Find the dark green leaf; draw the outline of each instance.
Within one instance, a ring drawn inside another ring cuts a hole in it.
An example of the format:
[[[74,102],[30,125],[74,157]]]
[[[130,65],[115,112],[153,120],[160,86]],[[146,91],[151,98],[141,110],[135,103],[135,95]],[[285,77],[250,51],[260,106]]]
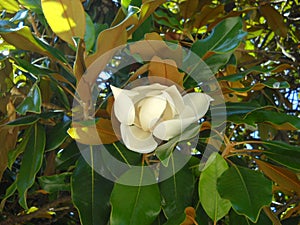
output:
[[[41,3],[41,1],[39,0],[18,0],[20,3],[21,4],[25,7],[31,10],[36,13],[42,14]]]
[[[85,13],[86,19],[86,29],[84,37],[85,47],[87,52],[91,50],[93,48],[95,41],[96,38],[95,27],[91,18],[87,13]]]
[[[17,185],[16,181],[12,183],[6,190],[5,196],[3,196],[1,201],[0,204],[0,212],[2,212],[5,204],[6,200],[10,197],[15,193],[17,189]]]
[[[69,129],[71,121],[66,121],[68,122],[61,122],[57,124],[49,130],[48,130],[47,134],[46,145],[45,150],[50,151],[48,150],[53,150],[59,147],[65,140],[68,136],[67,131]]]
[[[25,112],[30,112],[37,113],[37,114],[41,113],[41,107],[42,103],[41,94],[39,87],[38,88],[37,84],[34,84],[29,92],[27,96],[23,101],[16,109],[16,110],[19,114],[24,115],[27,113]]]
[[[227,162],[223,158],[222,156],[215,152],[209,158],[200,176],[199,183],[199,195],[200,201],[205,211],[210,218],[214,221],[218,221],[228,213],[231,207],[230,201],[226,199],[222,199],[219,194],[217,188],[217,180],[228,168]]]
[[[266,148],[263,152],[267,157],[273,160],[278,163],[286,166],[292,169],[300,171],[300,165],[299,161],[300,157],[300,147],[298,146],[293,146],[283,142],[277,141],[268,141],[263,144]]]
[[[19,173],[17,177],[17,188],[20,196],[19,203],[23,208],[27,209],[27,205],[26,196],[28,190],[34,183],[36,175],[40,168],[41,167],[44,156],[45,140],[46,142],[45,135],[45,131],[42,125],[36,123],[33,128],[30,134],[30,138],[26,146],[23,157],[22,162]]]
[[[36,115],[28,115],[30,116],[20,117],[19,118],[8,123],[5,125],[12,126],[18,126],[31,125],[37,122],[40,118]]]
[[[71,168],[70,167],[74,166],[80,155],[80,152],[77,145],[75,141],[73,141],[66,147],[58,152],[56,160],[56,168],[59,170],[67,171]]]
[[[38,180],[40,185],[42,189],[50,193],[61,191],[70,191],[70,177],[72,173],[68,172],[64,173],[62,173],[53,175],[51,176],[47,176],[39,177]]]
[[[11,169],[14,163],[19,155],[24,152],[30,138],[30,134],[32,131],[32,126],[28,128],[27,128],[24,133],[23,137],[21,141],[14,150],[9,151],[8,154],[8,168]]]
[[[113,184],[112,182],[104,178],[97,173],[87,162],[81,157],[76,164],[76,168],[73,173],[71,181],[72,191],[72,198],[75,205],[79,213],[80,219],[82,224],[87,225],[106,225],[109,219],[110,211],[109,200]]]
[[[133,168],[124,173],[116,182],[111,195],[111,201],[112,209],[110,221],[110,225],[142,225],[151,225],[152,223],[160,213],[160,207],[161,200],[158,185],[154,176],[150,168],[146,167],[138,168]],[[132,183],[140,183],[140,186],[129,186]],[[119,183],[128,183],[129,185],[124,185]],[[149,185],[144,185],[148,183]]]
[[[192,205],[192,200],[194,188],[194,178],[191,170],[186,166],[181,169],[176,173],[176,168],[177,159],[171,156],[170,161],[168,167],[161,167],[160,176],[165,177],[169,175],[170,171],[174,172],[169,178],[159,183],[159,185],[162,197],[162,207],[165,215],[168,219],[175,217],[179,214],[184,214],[184,209],[187,207]]]
[[[233,209],[239,214],[247,216],[254,224],[257,220],[262,207],[270,204],[272,200],[272,182],[263,176],[263,174],[243,167],[232,166],[228,170],[224,172],[218,180],[218,190],[221,197],[229,200],[232,204]]]
[[[247,217],[240,215],[239,215],[233,210],[231,210],[229,214],[230,224],[247,225],[270,225],[274,224],[272,222],[262,210],[260,214],[258,220],[256,223],[251,222]]]

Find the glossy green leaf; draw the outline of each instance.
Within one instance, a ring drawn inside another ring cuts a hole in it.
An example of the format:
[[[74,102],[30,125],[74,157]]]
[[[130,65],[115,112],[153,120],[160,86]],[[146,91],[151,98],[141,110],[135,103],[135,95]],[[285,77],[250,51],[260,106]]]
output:
[[[14,163],[19,155],[25,151],[27,145],[30,138],[30,135],[32,131],[32,126],[28,128],[25,131],[21,141],[17,146],[16,148],[8,152],[8,168],[11,170]]]
[[[72,173],[68,172],[66,172],[64,173],[57,174],[50,176],[43,176],[38,178],[39,183],[42,189],[50,193],[62,191],[70,191],[70,177]]]
[[[192,201],[194,188],[194,179],[191,168],[190,170],[188,166],[185,166],[176,173],[176,164],[178,163],[178,159],[171,156],[170,161],[168,167],[161,167],[160,172],[160,177],[166,177],[168,176],[171,177],[159,183],[159,186],[162,198],[162,208],[167,219],[175,217],[179,214],[184,214],[184,209],[187,207],[192,205]],[[169,172],[172,171],[172,174]]]
[[[48,130],[47,134],[46,145],[45,150],[50,151],[48,150],[53,150],[59,147],[65,140],[68,136],[67,131],[69,129],[71,121],[66,121],[68,122],[63,122],[57,123],[53,128],[52,126],[51,130]]]
[[[27,96],[23,101],[16,109],[16,110],[19,114],[24,115],[27,113],[25,112],[30,112],[37,113],[37,114],[41,113],[41,107],[42,103],[41,94],[40,90],[37,84],[34,84],[27,95]]]
[[[113,184],[111,181],[107,180],[98,174],[93,168],[93,164],[89,165],[84,158],[80,157],[77,163],[71,179],[72,199],[79,213],[80,219],[82,224],[87,225],[106,225],[109,219],[110,211],[109,200]]]
[[[81,155],[77,145],[75,141],[73,141],[67,146],[63,149],[61,150],[57,153],[56,162],[56,167],[58,170],[67,171],[76,164],[76,163],[78,159]]]
[[[27,115],[29,116],[20,117],[15,120],[12,121],[6,124],[6,125],[11,126],[18,126],[31,125],[37,122],[40,118],[36,115]]]
[[[44,151],[46,138],[45,133],[44,127],[41,125],[36,123],[33,128],[30,134],[30,138],[26,146],[23,157],[22,162],[19,173],[17,177],[17,188],[20,196],[19,203],[23,208],[27,209],[27,204],[26,197],[28,189],[34,184],[35,178],[37,173],[40,169],[44,156]]]
[[[198,41],[194,43],[191,49],[192,51],[201,57],[203,57],[210,52],[221,54],[232,52],[236,48],[237,48],[240,43],[247,33],[242,30],[242,20],[238,17],[232,17],[222,20],[213,30],[209,37]]]
[[[222,199],[219,194],[217,188],[217,180],[228,168],[227,162],[223,158],[222,156],[217,153],[213,153],[209,158],[200,176],[199,183],[199,195],[200,201],[205,211],[210,218],[214,221],[218,221],[228,213],[231,207],[230,201],[226,199]]]
[[[95,43],[96,37],[96,33],[94,24],[90,16],[86,13],[85,15],[86,19],[86,29],[84,37],[85,47],[87,52],[89,52],[93,47]]]
[[[269,158],[273,160],[278,163],[288,167],[288,168],[300,171],[300,165],[299,161],[300,157],[300,147],[296,146],[290,145],[286,143],[278,141],[267,141],[269,142],[264,142],[265,150],[263,150],[263,153]]]
[[[270,204],[272,200],[272,182],[264,177],[262,173],[245,168],[241,167],[233,166],[226,171],[222,174],[217,183],[218,187],[218,191],[221,197],[230,201],[234,210],[239,214],[247,216],[254,224],[257,220],[262,207]]]
[[[73,38],[77,37],[78,38],[83,39],[84,37],[86,25],[85,24],[86,20],[84,10],[82,4],[80,0],[62,0],[58,1],[52,0],[41,0],[41,2],[43,13],[47,21],[51,28],[61,39],[65,41],[71,45],[75,46]]]
[[[141,169],[137,169],[133,168],[124,173],[116,182],[113,189],[111,196],[111,200],[112,210],[110,220],[110,225],[121,225],[119,224],[128,225],[151,225],[152,223],[160,213],[161,207],[160,205],[161,201],[158,185],[152,171],[149,167],[144,167]],[[119,183],[126,183],[130,184],[132,180],[133,183],[140,183],[140,186],[128,186]],[[145,183],[154,183],[150,185],[142,185]]]

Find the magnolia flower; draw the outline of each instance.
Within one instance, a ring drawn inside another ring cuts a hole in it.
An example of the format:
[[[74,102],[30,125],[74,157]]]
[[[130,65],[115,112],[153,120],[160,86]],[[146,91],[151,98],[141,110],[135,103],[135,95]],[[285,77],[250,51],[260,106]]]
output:
[[[156,83],[154,84],[136,87],[129,90],[122,89],[112,86],[111,87],[115,100],[113,108],[115,116],[120,123],[120,132],[122,140],[128,149],[140,153],[148,153],[154,151],[158,145],[159,140],[167,141],[183,132],[188,126],[197,121],[202,117],[203,117],[208,110],[210,103],[213,99],[208,95],[201,93],[190,93],[182,96],[175,85],[171,86],[166,86]]]

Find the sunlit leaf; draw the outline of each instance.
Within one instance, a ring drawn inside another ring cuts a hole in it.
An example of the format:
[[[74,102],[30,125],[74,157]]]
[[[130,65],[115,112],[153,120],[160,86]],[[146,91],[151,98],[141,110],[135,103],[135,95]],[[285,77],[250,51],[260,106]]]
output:
[[[42,9],[45,17],[52,30],[62,39],[68,43],[74,46],[75,44],[73,38],[77,37],[83,39],[85,32],[85,15],[84,10],[82,4],[80,0],[62,0],[58,1],[54,0],[41,0]]]
[[[36,123],[33,128],[30,134],[30,139],[29,139],[25,149],[19,173],[17,177],[17,188],[20,197],[19,202],[23,208],[27,209],[27,194],[28,190],[34,183],[36,176],[37,172],[39,171],[43,161],[43,156],[45,145],[46,139],[44,127],[41,125]]]
[[[5,9],[8,13],[14,13],[16,12],[20,9],[19,6],[18,2],[15,0],[4,0],[6,1],[1,1],[0,4],[0,8],[1,10]]]
[[[37,113],[37,114],[41,113],[41,107],[42,103],[41,94],[40,90],[37,84],[34,84],[30,90],[27,96],[23,101],[16,109],[16,110],[19,114],[24,115],[27,113],[25,112],[30,112]]]
[[[252,222],[256,222],[258,218],[260,211],[262,207],[270,204],[272,199],[272,182],[264,177],[261,173],[251,170],[247,168],[232,166],[228,170],[224,172],[218,180],[218,191],[221,197],[227,199],[231,202],[233,209],[239,214],[247,216]]]
[[[208,160],[205,167],[202,172],[200,176],[199,183],[199,195],[200,201],[205,211],[210,218],[214,221],[218,221],[228,213],[231,207],[230,201],[226,199],[222,199],[219,194],[217,188],[217,180],[228,168],[227,162],[217,153],[213,153]]]
[[[115,134],[110,120],[101,118],[97,121],[95,126],[85,126],[79,123],[73,122],[71,127],[68,131],[68,134],[74,139],[79,142],[83,144],[93,145],[104,144],[110,144],[114,142],[118,141],[118,139]]]

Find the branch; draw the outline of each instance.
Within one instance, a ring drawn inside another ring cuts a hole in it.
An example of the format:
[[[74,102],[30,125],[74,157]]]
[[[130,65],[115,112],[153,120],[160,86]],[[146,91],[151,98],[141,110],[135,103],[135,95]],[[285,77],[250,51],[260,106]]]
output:
[[[34,218],[38,217],[40,215],[45,213],[49,211],[50,208],[55,208],[59,205],[65,203],[70,203],[71,201],[71,196],[66,196],[61,198],[60,198],[43,206],[36,211],[32,213],[19,216],[12,215],[9,217],[4,221],[0,222],[0,225],[11,225],[22,224],[27,221],[29,221]]]

